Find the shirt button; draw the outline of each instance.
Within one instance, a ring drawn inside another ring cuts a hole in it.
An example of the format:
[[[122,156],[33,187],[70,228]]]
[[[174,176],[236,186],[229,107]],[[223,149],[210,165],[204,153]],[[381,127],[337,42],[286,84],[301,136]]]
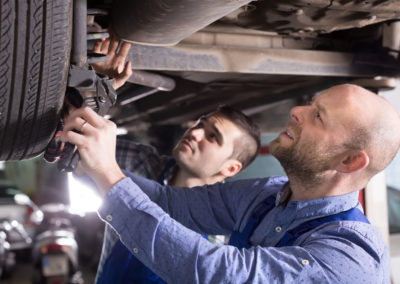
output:
[[[280,231],[281,233],[282,229],[280,226],[276,226],[278,227],[275,227],[275,231],[279,233]]]
[[[133,251],[136,255],[138,252],[138,248],[134,248]]]
[[[107,215],[106,218],[107,221],[111,222],[113,218],[112,215]]]
[[[309,265],[309,260],[305,259],[303,259],[302,258],[301,263],[306,266],[307,265]]]

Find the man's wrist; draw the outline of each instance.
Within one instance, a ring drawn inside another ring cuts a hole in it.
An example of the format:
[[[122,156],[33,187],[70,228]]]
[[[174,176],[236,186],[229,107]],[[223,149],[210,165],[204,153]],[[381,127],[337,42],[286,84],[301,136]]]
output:
[[[105,173],[95,173],[91,175],[91,177],[95,182],[97,186],[101,191],[105,196],[109,191],[110,191],[113,186],[122,180],[126,177],[120,168],[119,167],[112,170],[110,170]]]

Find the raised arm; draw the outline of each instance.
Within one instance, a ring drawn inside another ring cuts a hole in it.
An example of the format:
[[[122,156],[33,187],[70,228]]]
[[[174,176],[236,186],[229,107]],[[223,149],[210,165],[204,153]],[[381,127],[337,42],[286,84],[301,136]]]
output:
[[[214,235],[229,234],[242,224],[242,218],[248,213],[252,212],[255,206],[269,195],[275,193],[279,188],[273,189],[269,187],[269,179],[257,180],[247,180],[237,181],[233,183],[220,183],[191,188],[177,188],[161,185],[158,183],[132,174],[128,172],[124,172],[143,192],[165,212],[171,217],[188,228],[203,234]]]
[[[264,191],[262,186],[256,186],[260,181],[246,181],[238,183],[233,186],[229,184],[217,184],[213,186],[207,186],[207,189],[196,188],[192,189],[183,189],[179,188],[167,190],[155,182],[132,175],[130,176],[153,201],[157,202],[165,211],[187,226],[195,230],[210,234],[223,234],[230,233],[237,222],[237,218],[252,208],[247,206],[260,194],[264,195],[272,193]],[[126,177],[126,173],[121,170],[115,159],[116,135],[115,136],[116,125],[112,122],[99,116],[89,108],[82,108],[71,113],[66,122],[62,136],[62,140],[71,142],[77,146],[81,157],[80,168],[93,179],[97,186],[105,195],[113,186]],[[73,129],[80,129],[81,133],[74,132]]]

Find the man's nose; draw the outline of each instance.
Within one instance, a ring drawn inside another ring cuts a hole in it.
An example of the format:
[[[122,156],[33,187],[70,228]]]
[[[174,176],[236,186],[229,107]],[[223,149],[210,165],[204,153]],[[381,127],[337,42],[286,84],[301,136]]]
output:
[[[291,119],[295,121],[296,123],[300,124],[304,123],[303,122],[304,106],[295,106],[297,107],[293,107],[290,112]]]
[[[192,129],[190,133],[191,138],[198,142],[202,140],[204,136],[204,129],[200,128],[194,128],[196,129]]]

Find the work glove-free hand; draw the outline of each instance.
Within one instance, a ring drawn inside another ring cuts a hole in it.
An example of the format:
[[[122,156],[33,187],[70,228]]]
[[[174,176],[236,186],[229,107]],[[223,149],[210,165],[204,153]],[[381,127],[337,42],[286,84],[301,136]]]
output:
[[[90,108],[84,107],[76,110],[71,113],[65,121],[64,129],[60,139],[64,142],[69,142],[75,145],[80,155],[80,168],[95,181],[100,190],[105,194],[109,191],[108,190],[125,177],[118,165],[115,158],[116,140],[116,127],[115,123],[100,116]],[[74,129],[80,133],[73,131]]]

